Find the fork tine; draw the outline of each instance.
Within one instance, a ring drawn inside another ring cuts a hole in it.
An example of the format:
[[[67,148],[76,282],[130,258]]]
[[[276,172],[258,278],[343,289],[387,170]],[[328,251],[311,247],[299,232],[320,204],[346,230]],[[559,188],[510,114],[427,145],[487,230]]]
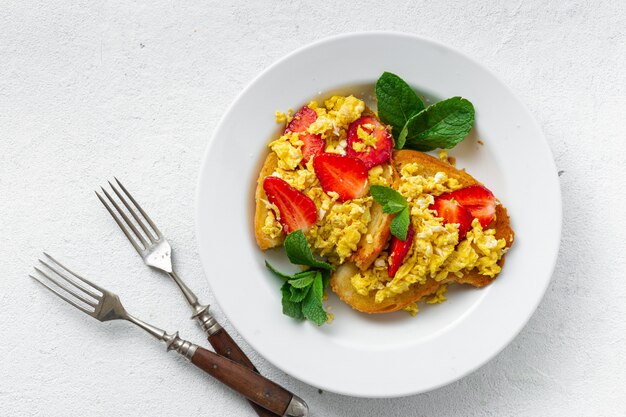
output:
[[[132,222],[108,192],[101,186],[101,189],[105,195],[115,208],[117,211],[125,221],[130,228],[136,235],[140,240],[144,247],[148,246],[147,242],[144,237],[137,229]]]
[[[124,192],[132,202],[136,208],[140,211],[143,216],[157,235],[158,239],[159,238],[163,237],[160,231],[151,219],[132,196],[118,179],[114,177],[117,183]]]
[[[86,294],[92,297],[93,299],[98,300],[102,297],[96,293],[90,289],[78,284],[77,282],[72,279],[68,278],[64,273],[60,271],[55,267],[49,264],[43,260],[39,258],[39,262],[45,266],[50,270],[55,273],[68,283],[80,290]],[[43,253],[47,256],[49,255]]]
[[[140,256],[146,247],[147,249],[147,245],[144,239],[139,234],[143,247],[140,247],[136,239],[132,237],[126,226],[101,195],[96,191],[96,194],[102,203],[110,214],[136,250],[140,254]],[[129,225],[134,229],[134,226],[126,218]],[[118,212],[122,213],[118,207]],[[135,235],[137,232],[135,228]],[[102,189],[105,193],[104,189]]]
[[[143,249],[139,246],[137,242],[130,234],[130,233],[119,218],[113,211],[113,210],[100,194],[96,191],[96,195],[120,228],[136,250],[140,254],[142,254]]]
[[[87,314],[94,317],[95,312],[87,309],[71,300],[64,295],[47,284],[41,279],[33,275],[29,274],[29,276],[62,299],[73,306]]]
[[[154,243],[156,238],[148,229],[146,226],[145,221],[141,219],[134,209],[130,206],[126,199],[110,181],[107,182],[111,188],[134,218],[151,242]]]
[[[53,282],[56,286],[70,294],[74,297],[86,304],[91,306],[95,308],[97,303],[92,300],[89,300],[78,292],[70,288],[66,285],[64,285],[59,281],[51,275],[56,275],[54,274],[50,275],[37,267],[33,268],[42,275],[46,277],[48,280]]]
[[[103,288],[81,276],[70,269],[64,265],[56,259],[47,253],[45,251],[44,253],[45,256],[56,264],[63,269],[89,286],[95,289],[100,292],[104,295],[107,291]],[[96,296],[97,300],[101,298],[101,296]]]

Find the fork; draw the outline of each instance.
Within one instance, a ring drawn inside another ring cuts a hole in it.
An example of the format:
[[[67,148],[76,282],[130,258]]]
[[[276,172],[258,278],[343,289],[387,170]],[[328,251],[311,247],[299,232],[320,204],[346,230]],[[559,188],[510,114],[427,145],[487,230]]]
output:
[[[113,320],[126,320],[138,326],[157,339],[166,343],[167,351],[174,350],[199,368],[260,406],[281,416],[303,417],[308,415],[308,408],[300,398],[273,382],[244,366],[183,339],[179,337],[178,332],[170,334],[129,314],[124,307],[117,295],[101,287],[72,271],[51,256],[44,252],[46,260],[39,259],[40,267],[35,266],[35,274],[28,275],[52,292],[71,305],[102,322]]]
[[[108,180],[110,187],[140,228],[143,235],[108,191],[104,187],[100,188],[105,197],[96,191],[96,195],[140,256],[146,265],[166,273],[174,280],[193,312],[191,319],[196,319],[206,334],[209,342],[218,353],[258,373],[256,368],[245,354],[226,331],[209,312],[209,306],[201,304],[194,293],[175,272],[172,262],[172,250],[170,244],[152,220],[119,180],[115,178],[116,186]],[[251,404],[260,417],[276,417],[264,409]]]

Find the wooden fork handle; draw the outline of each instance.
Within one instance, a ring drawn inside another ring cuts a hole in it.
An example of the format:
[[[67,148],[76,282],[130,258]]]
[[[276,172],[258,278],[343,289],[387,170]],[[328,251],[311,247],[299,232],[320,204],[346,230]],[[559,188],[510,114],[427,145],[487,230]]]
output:
[[[300,399],[290,392],[273,382],[243,366],[224,357],[200,347],[199,346],[191,358],[192,363],[223,383],[244,396],[251,401],[279,416],[290,415],[287,408],[292,408],[292,399]]]
[[[231,336],[227,333],[225,329],[221,328],[214,333],[208,336],[208,340],[217,353],[258,373],[258,371],[251,361],[234,341]],[[250,401],[251,405],[259,417],[277,417],[277,414],[273,413],[258,405]]]

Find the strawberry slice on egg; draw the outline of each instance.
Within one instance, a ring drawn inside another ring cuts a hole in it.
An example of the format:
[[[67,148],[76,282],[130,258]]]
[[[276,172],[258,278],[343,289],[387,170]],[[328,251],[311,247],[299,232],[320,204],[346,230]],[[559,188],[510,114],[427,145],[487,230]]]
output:
[[[388,274],[389,278],[393,278],[402,264],[412,245],[414,234],[414,229],[411,223],[409,225],[405,242],[393,235],[390,244],[390,252]]]
[[[314,202],[308,196],[296,189],[279,177],[269,176],[264,179],[263,188],[268,198],[269,202],[273,204],[278,208],[280,215],[279,221],[287,234],[297,230],[301,230],[305,233],[314,226],[317,220],[317,208]]]
[[[315,157],[313,161],[313,165],[315,173],[318,178],[323,189],[326,193],[335,192],[339,195],[338,201],[344,201],[362,197],[367,193],[368,187],[368,171],[364,163],[359,159],[351,157],[328,153],[324,153]]]
[[[384,163],[390,160],[393,144],[392,137],[384,125],[375,116],[362,116],[351,124],[348,129],[347,138],[347,155],[362,160],[365,164],[368,170],[373,167]]]
[[[321,135],[317,134],[308,133],[307,130],[310,125],[317,120],[317,113],[312,109],[307,106],[303,106],[294,116],[285,129],[285,133],[291,133],[289,132],[299,133],[299,137],[303,144],[301,149],[303,156],[302,160],[305,165],[312,157],[320,154],[324,152],[326,145],[325,140],[321,138]]]
[[[472,185],[467,187],[435,197],[435,201],[430,207],[431,210],[435,210],[438,216],[444,218],[444,224],[449,223],[455,223],[459,224],[459,240],[462,240],[471,227],[472,219],[478,219],[482,227],[489,225],[495,216],[496,201],[492,192],[482,185]]]
[[[496,202],[495,198],[492,192],[482,185],[473,185],[455,191],[451,193],[452,197],[460,204],[469,211],[472,217],[479,220],[483,228],[490,224],[495,216]]]
[[[455,200],[452,195],[452,193],[448,193],[435,197],[434,202],[429,208],[436,211],[438,217],[442,217],[444,220],[444,224],[451,224],[455,223],[459,225],[458,234],[459,232],[459,241],[464,239],[471,226],[473,218],[469,211]]]

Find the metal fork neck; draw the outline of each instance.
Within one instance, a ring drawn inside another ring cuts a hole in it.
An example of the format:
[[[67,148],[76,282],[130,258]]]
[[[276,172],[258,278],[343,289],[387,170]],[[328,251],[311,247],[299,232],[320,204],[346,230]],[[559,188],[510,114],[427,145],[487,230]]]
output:
[[[125,319],[133,323],[147,332],[157,339],[166,343],[167,347],[167,351],[174,350],[190,361],[197,349],[197,345],[180,338],[178,332],[171,334],[166,333],[165,331],[141,320],[127,313]]]
[[[187,302],[191,307],[195,309],[198,304],[198,299],[194,292],[183,282],[174,270],[170,271],[172,272],[168,272],[168,274],[175,282],[183,294]]]
[[[141,328],[154,337],[159,340],[165,341],[165,337],[166,333],[165,331],[156,327],[137,318],[127,313],[125,319],[131,322]]]
[[[197,320],[205,333],[210,336],[218,332],[222,327],[209,312],[209,305],[200,304],[196,295],[179,277],[173,269],[172,272],[168,272],[168,274],[175,282],[180,289],[187,302],[193,310],[192,318]]]

